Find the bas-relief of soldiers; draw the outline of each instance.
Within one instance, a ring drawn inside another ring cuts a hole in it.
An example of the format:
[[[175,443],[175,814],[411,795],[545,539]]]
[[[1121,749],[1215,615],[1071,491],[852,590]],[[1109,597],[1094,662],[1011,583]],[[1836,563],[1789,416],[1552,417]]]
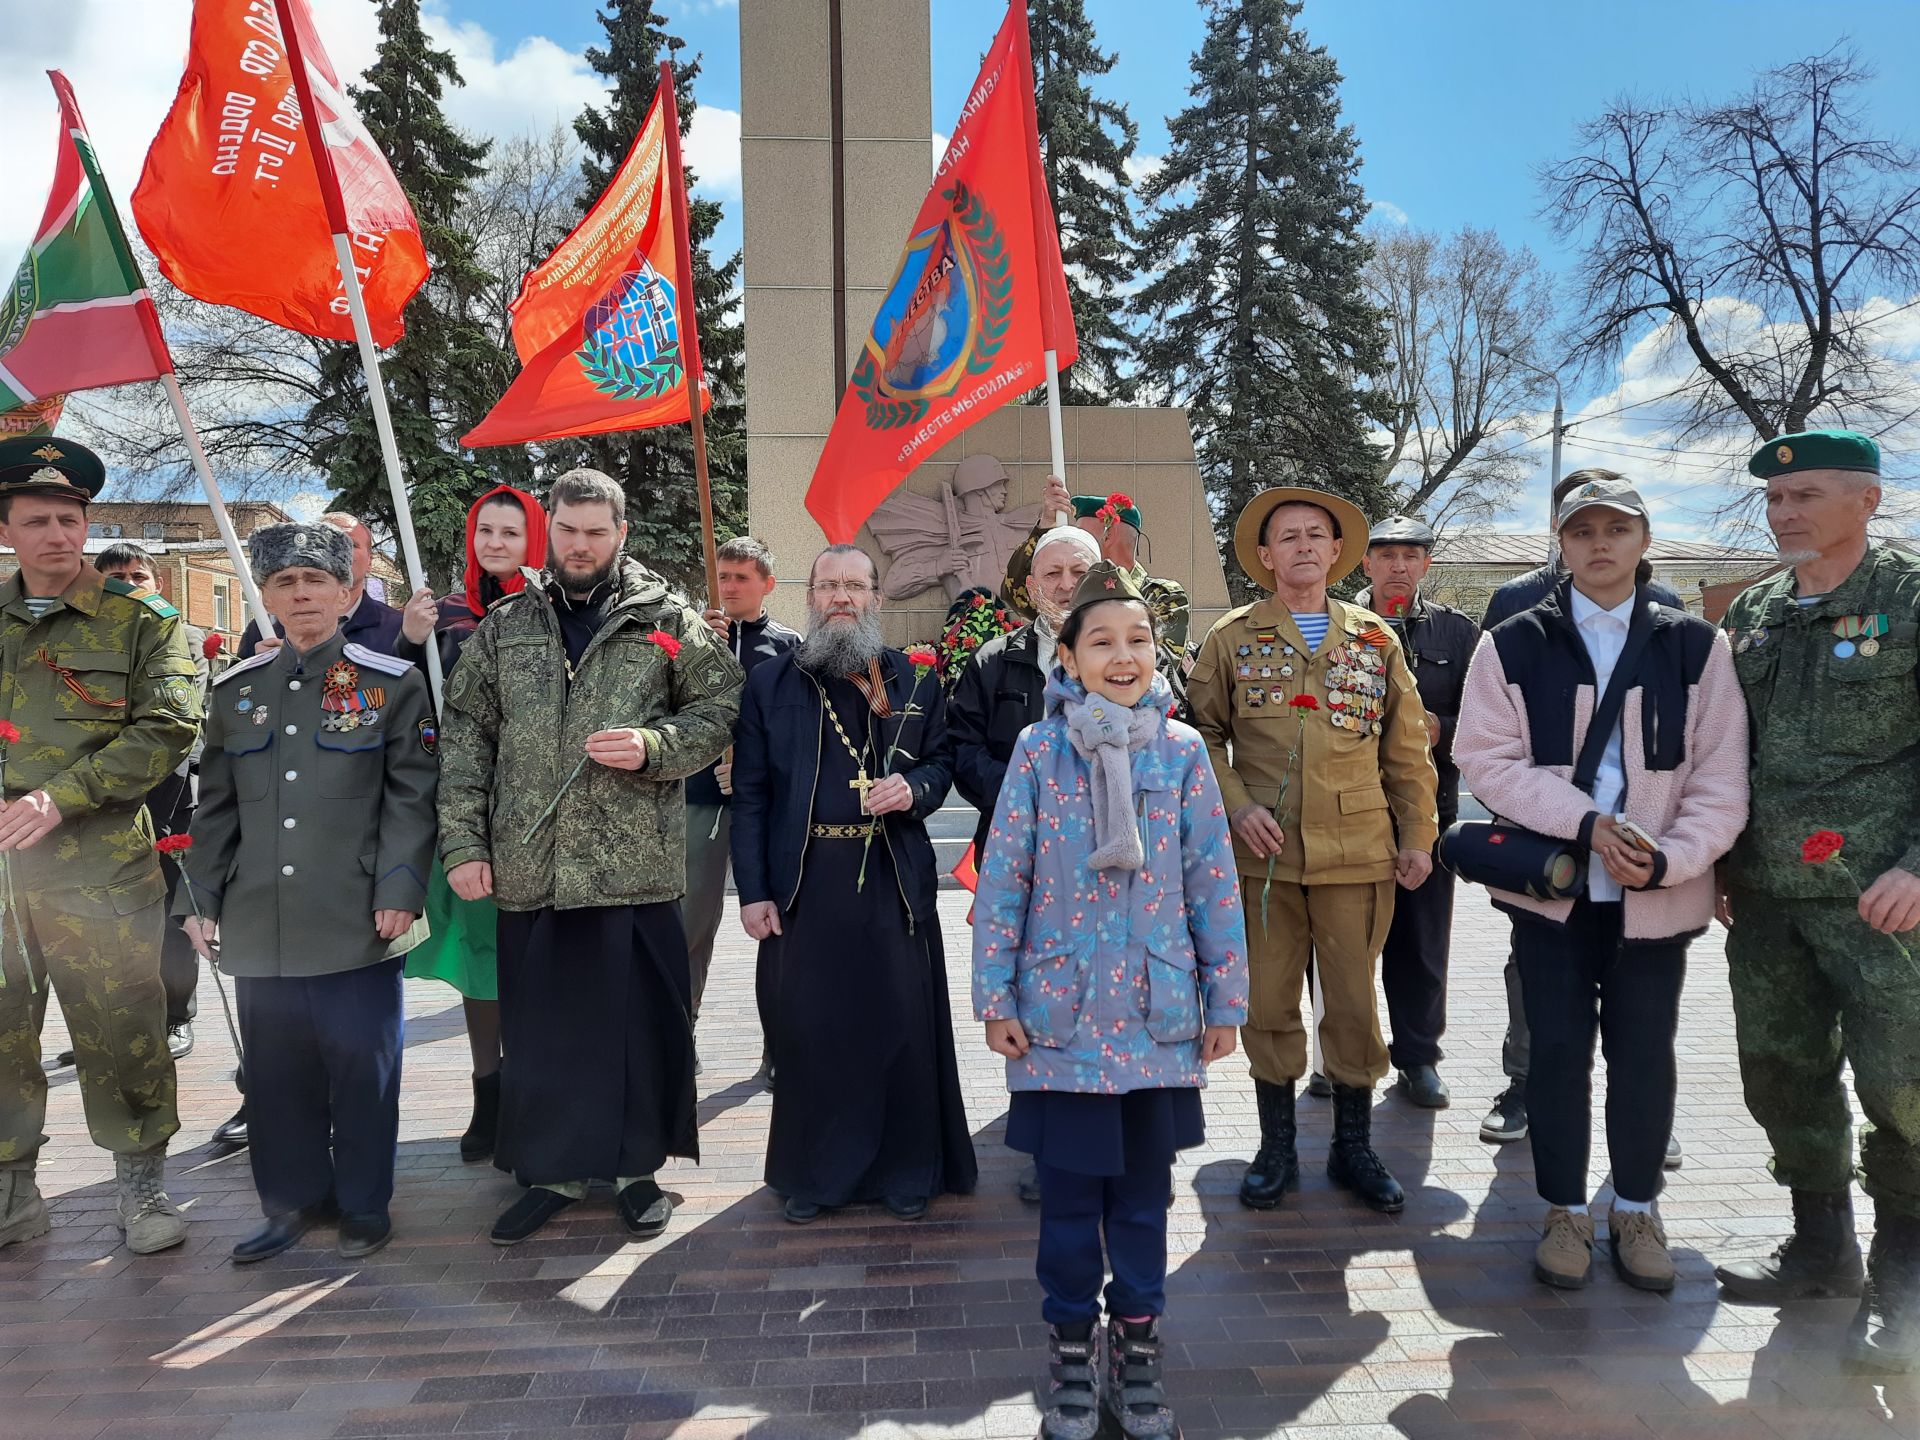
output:
[[[1127,496],[1071,496],[1057,479],[1033,512],[1004,513],[1005,470],[975,465],[923,516],[975,541],[964,570],[929,569],[926,582],[991,589],[1030,624],[968,659],[949,700],[930,653],[882,646],[878,618],[914,559],[897,544],[885,578],[861,551],[833,546],[809,566],[806,635],[783,637],[764,618],[773,557],[756,541],[728,552],[735,574],[705,615],[627,553],[623,492],[594,471],[558,477],[544,498],[495,491],[469,517],[515,534],[470,536],[469,594],[440,711],[408,656],[361,644],[360,563],[349,527],[302,524],[256,536],[251,558],[282,637],[214,685],[206,716],[179,618],[162,600],[85,562],[85,507],[106,481],[98,460],[70,441],[0,441],[0,532],[22,563],[0,592],[4,761],[0,845],[13,889],[0,956],[0,1244],[32,1243],[51,1223],[37,1180],[46,1091],[37,1039],[50,986],[67,1010],[91,1136],[115,1155],[117,1214],[134,1251],[179,1246],[187,1224],[165,1189],[164,1152],[178,1125],[159,941],[172,923],[236,983],[263,1229],[234,1248],[237,1263],[266,1258],[323,1228],[352,1259],[388,1243],[400,1067],[400,970],[427,910],[492,918],[502,1051],[480,1151],[521,1183],[491,1239],[518,1245],[607,1182],[621,1233],[651,1240],[674,1223],[659,1167],[698,1155],[688,868],[730,859],[752,939],[775,1110],[767,1173],[790,1224],[869,1204],[911,1223],[975,1184],[945,991],[927,823],[956,777],[981,814],[974,1003],[1020,1103],[1008,1140],[1033,1158],[1055,1433],[1070,1433],[1103,1387],[1136,1396],[1131,1433],[1170,1433],[1161,1380],[1166,1166],[1203,1133],[1205,1071],[1246,1040],[1260,1140],[1239,1187],[1248,1208],[1283,1208],[1298,1178],[1296,1086],[1309,1075],[1302,981],[1318,977],[1325,1076],[1334,1092],[1330,1177],[1389,1215],[1405,1197],[1371,1140],[1373,1089],[1390,1068],[1412,1102],[1439,1108],[1450,880],[1434,863],[1458,779],[1588,858],[1580,897],[1563,906],[1495,893],[1516,924],[1515,998],[1536,1046],[1515,1134],[1530,1137],[1547,1214],[1533,1272],[1550,1286],[1584,1285],[1595,1246],[1644,1289],[1673,1283],[1661,1221],[1672,1049],[1687,946],[1717,908],[1728,942],[1745,1091],[1793,1204],[1793,1235],[1768,1258],[1730,1260],[1716,1273],[1730,1301],[1860,1296],[1846,1353],[1885,1371],[1913,1366],[1920,1336],[1920,975],[1899,939],[1920,921],[1920,563],[1867,537],[1881,490],[1874,442],[1834,430],[1780,438],[1752,460],[1788,570],[1742,595],[1718,635],[1672,608],[1637,566],[1659,516],[1620,477],[1588,475],[1558,500],[1565,568],[1482,633],[1420,593],[1433,532],[1409,516],[1373,524],[1341,497],[1299,486],[1261,494],[1236,521],[1236,555],[1270,597],[1227,616],[1189,654],[1184,593],[1139,564],[1143,516]],[[1612,1158],[1620,1197],[1603,1233],[1589,1212],[1583,1079],[1595,1040],[1625,1046],[1642,1019]],[[147,798],[201,736],[200,798],[169,919]],[[858,1001],[863,1035],[929,1034],[933,1044],[846,1050],[808,977],[825,966]],[[1618,668],[1624,698],[1590,791],[1573,785],[1571,752]],[[401,648],[437,627],[426,603],[371,620]],[[1078,1047],[1082,1017],[1139,1035],[1126,1056]],[[1844,1059],[1873,1126],[1855,1155],[1839,1073]],[[851,906],[881,940],[852,955],[829,941]],[[1858,1173],[1880,1222],[1863,1256],[1848,1194]],[[1139,962],[1113,990],[1091,983],[1091,948]],[[1364,564],[1372,608],[1337,601],[1327,587]],[[1073,1077],[1040,1104],[1020,1099],[1041,1072]],[[1101,1237],[1114,1273],[1098,1334]],[[1382,967],[1393,1037],[1375,1018]],[[1016,654],[1035,683],[1000,684]],[[688,781],[706,839],[688,834]],[[1055,913],[1076,887],[1100,902]]]
[[[881,503],[867,524],[887,561],[881,592],[887,600],[904,600],[939,585],[951,601],[970,588],[997,588],[1006,572],[1008,561],[1043,515],[1039,505],[1007,509],[1011,478],[999,459],[983,454],[964,458],[943,482],[935,498],[900,490]]]

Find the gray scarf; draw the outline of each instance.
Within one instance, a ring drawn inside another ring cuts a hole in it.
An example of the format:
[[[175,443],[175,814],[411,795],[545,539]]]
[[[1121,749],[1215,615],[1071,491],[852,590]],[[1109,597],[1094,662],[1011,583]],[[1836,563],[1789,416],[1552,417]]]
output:
[[[1062,706],[1072,747],[1090,764],[1096,847],[1088,862],[1096,869],[1138,870],[1144,864],[1144,851],[1132,804],[1131,753],[1144,747],[1158,734],[1164,717],[1164,700],[1151,693],[1131,709],[1092,693],[1066,700]]]

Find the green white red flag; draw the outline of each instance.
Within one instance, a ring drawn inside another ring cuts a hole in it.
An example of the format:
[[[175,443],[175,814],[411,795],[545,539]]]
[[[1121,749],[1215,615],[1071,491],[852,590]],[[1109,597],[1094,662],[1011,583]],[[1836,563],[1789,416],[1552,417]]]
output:
[[[158,379],[173,370],[157,315],[108,192],[70,84],[60,71],[49,71],[62,116],[55,176],[47,207],[28,252],[0,299],[0,433],[20,433],[50,427],[59,412],[59,397],[66,392]]]

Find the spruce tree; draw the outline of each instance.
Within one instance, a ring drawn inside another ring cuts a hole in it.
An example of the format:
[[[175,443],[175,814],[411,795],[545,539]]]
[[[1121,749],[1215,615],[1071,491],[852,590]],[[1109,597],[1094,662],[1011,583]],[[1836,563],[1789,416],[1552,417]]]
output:
[[[1195,103],[1170,121],[1171,144],[1165,163],[1141,188],[1149,209],[1140,250],[1153,277],[1135,297],[1143,378],[1155,392],[1188,408],[1223,545],[1241,508],[1258,490],[1281,482],[1334,489],[1376,515],[1385,496],[1369,431],[1382,406],[1369,381],[1385,369],[1384,315],[1366,298],[1361,272],[1371,250],[1360,229],[1368,208],[1358,180],[1360,161],[1354,131],[1340,122],[1339,70],[1324,48],[1311,46],[1298,23],[1302,0],[1210,0],[1205,39],[1193,62]],[[1238,595],[1254,593],[1237,571],[1230,578]]]
[[[704,590],[701,526],[690,429],[683,424],[547,446],[546,470],[584,463],[612,475],[628,496],[629,550],[646,565],[691,591]],[[702,360],[714,402],[706,416],[706,437],[717,532],[721,538],[743,531],[746,517],[744,327],[738,310],[739,252],[716,267],[707,250],[722,216],[720,203],[691,195],[695,177],[688,169],[690,243],[693,248],[694,287]],[[692,90],[701,62],[680,60],[684,42],[670,33],[652,0],[608,0],[599,15],[609,43],[585,51],[589,66],[610,83],[607,103],[584,110],[574,127],[585,148],[583,209],[597,201],[637,136],[655,94],[660,59],[671,58],[683,137],[696,110]]]
[[[405,336],[381,359],[413,520],[430,582],[444,585],[463,563],[465,513],[472,500],[496,482],[495,457],[506,479],[520,451],[482,452],[483,459],[460,449],[456,439],[481,418],[495,397],[490,382],[501,370],[499,347],[476,317],[476,303],[491,279],[475,259],[471,237],[458,223],[461,207],[484,168],[491,143],[465,137],[446,119],[439,105],[445,88],[463,83],[451,54],[432,46],[421,25],[420,0],[378,0],[380,40],[375,62],[349,94],[366,126],[412,203],[433,274],[405,311]],[[327,434],[313,449],[336,491],[335,505],[391,529],[394,512],[356,347],[331,345],[321,364],[321,394],[308,415],[308,425]]]
[[[1080,356],[1062,376],[1063,401],[1070,404],[1116,403],[1131,398],[1134,340],[1124,324],[1118,292],[1135,274],[1138,231],[1131,205],[1131,180],[1126,167],[1136,150],[1138,131],[1124,104],[1094,96],[1088,80],[1111,72],[1116,56],[1100,51],[1082,0],[1027,0],[1035,72],[1037,121],[1047,185],[1057,223]]]

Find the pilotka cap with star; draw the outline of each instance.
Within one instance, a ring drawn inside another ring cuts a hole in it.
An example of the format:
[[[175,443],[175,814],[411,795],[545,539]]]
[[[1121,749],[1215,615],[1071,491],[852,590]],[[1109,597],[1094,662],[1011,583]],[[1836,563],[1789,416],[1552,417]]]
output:
[[[322,570],[348,585],[352,583],[353,548],[351,540],[345,532],[330,524],[283,523],[259,528],[248,537],[249,559],[256,578],[262,581],[279,571],[299,567]]]
[[[1562,530],[1578,512],[1590,507],[1601,507],[1644,519],[1648,517],[1647,506],[1637,490],[1624,480],[1602,480],[1588,482],[1569,494],[1562,500],[1555,518],[1555,531]]]
[[[0,496],[39,494],[62,496],[87,504],[103,490],[106,476],[104,464],[92,450],[71,441],[42,434],[0,439]]]
[[[1109,561],[1103,560],[1089,569],[1074,593],[1069,608],[1070,612],[1092,604],[1113,600],[1130,601],[1144,601],[1144,596],[1130,573]]]

